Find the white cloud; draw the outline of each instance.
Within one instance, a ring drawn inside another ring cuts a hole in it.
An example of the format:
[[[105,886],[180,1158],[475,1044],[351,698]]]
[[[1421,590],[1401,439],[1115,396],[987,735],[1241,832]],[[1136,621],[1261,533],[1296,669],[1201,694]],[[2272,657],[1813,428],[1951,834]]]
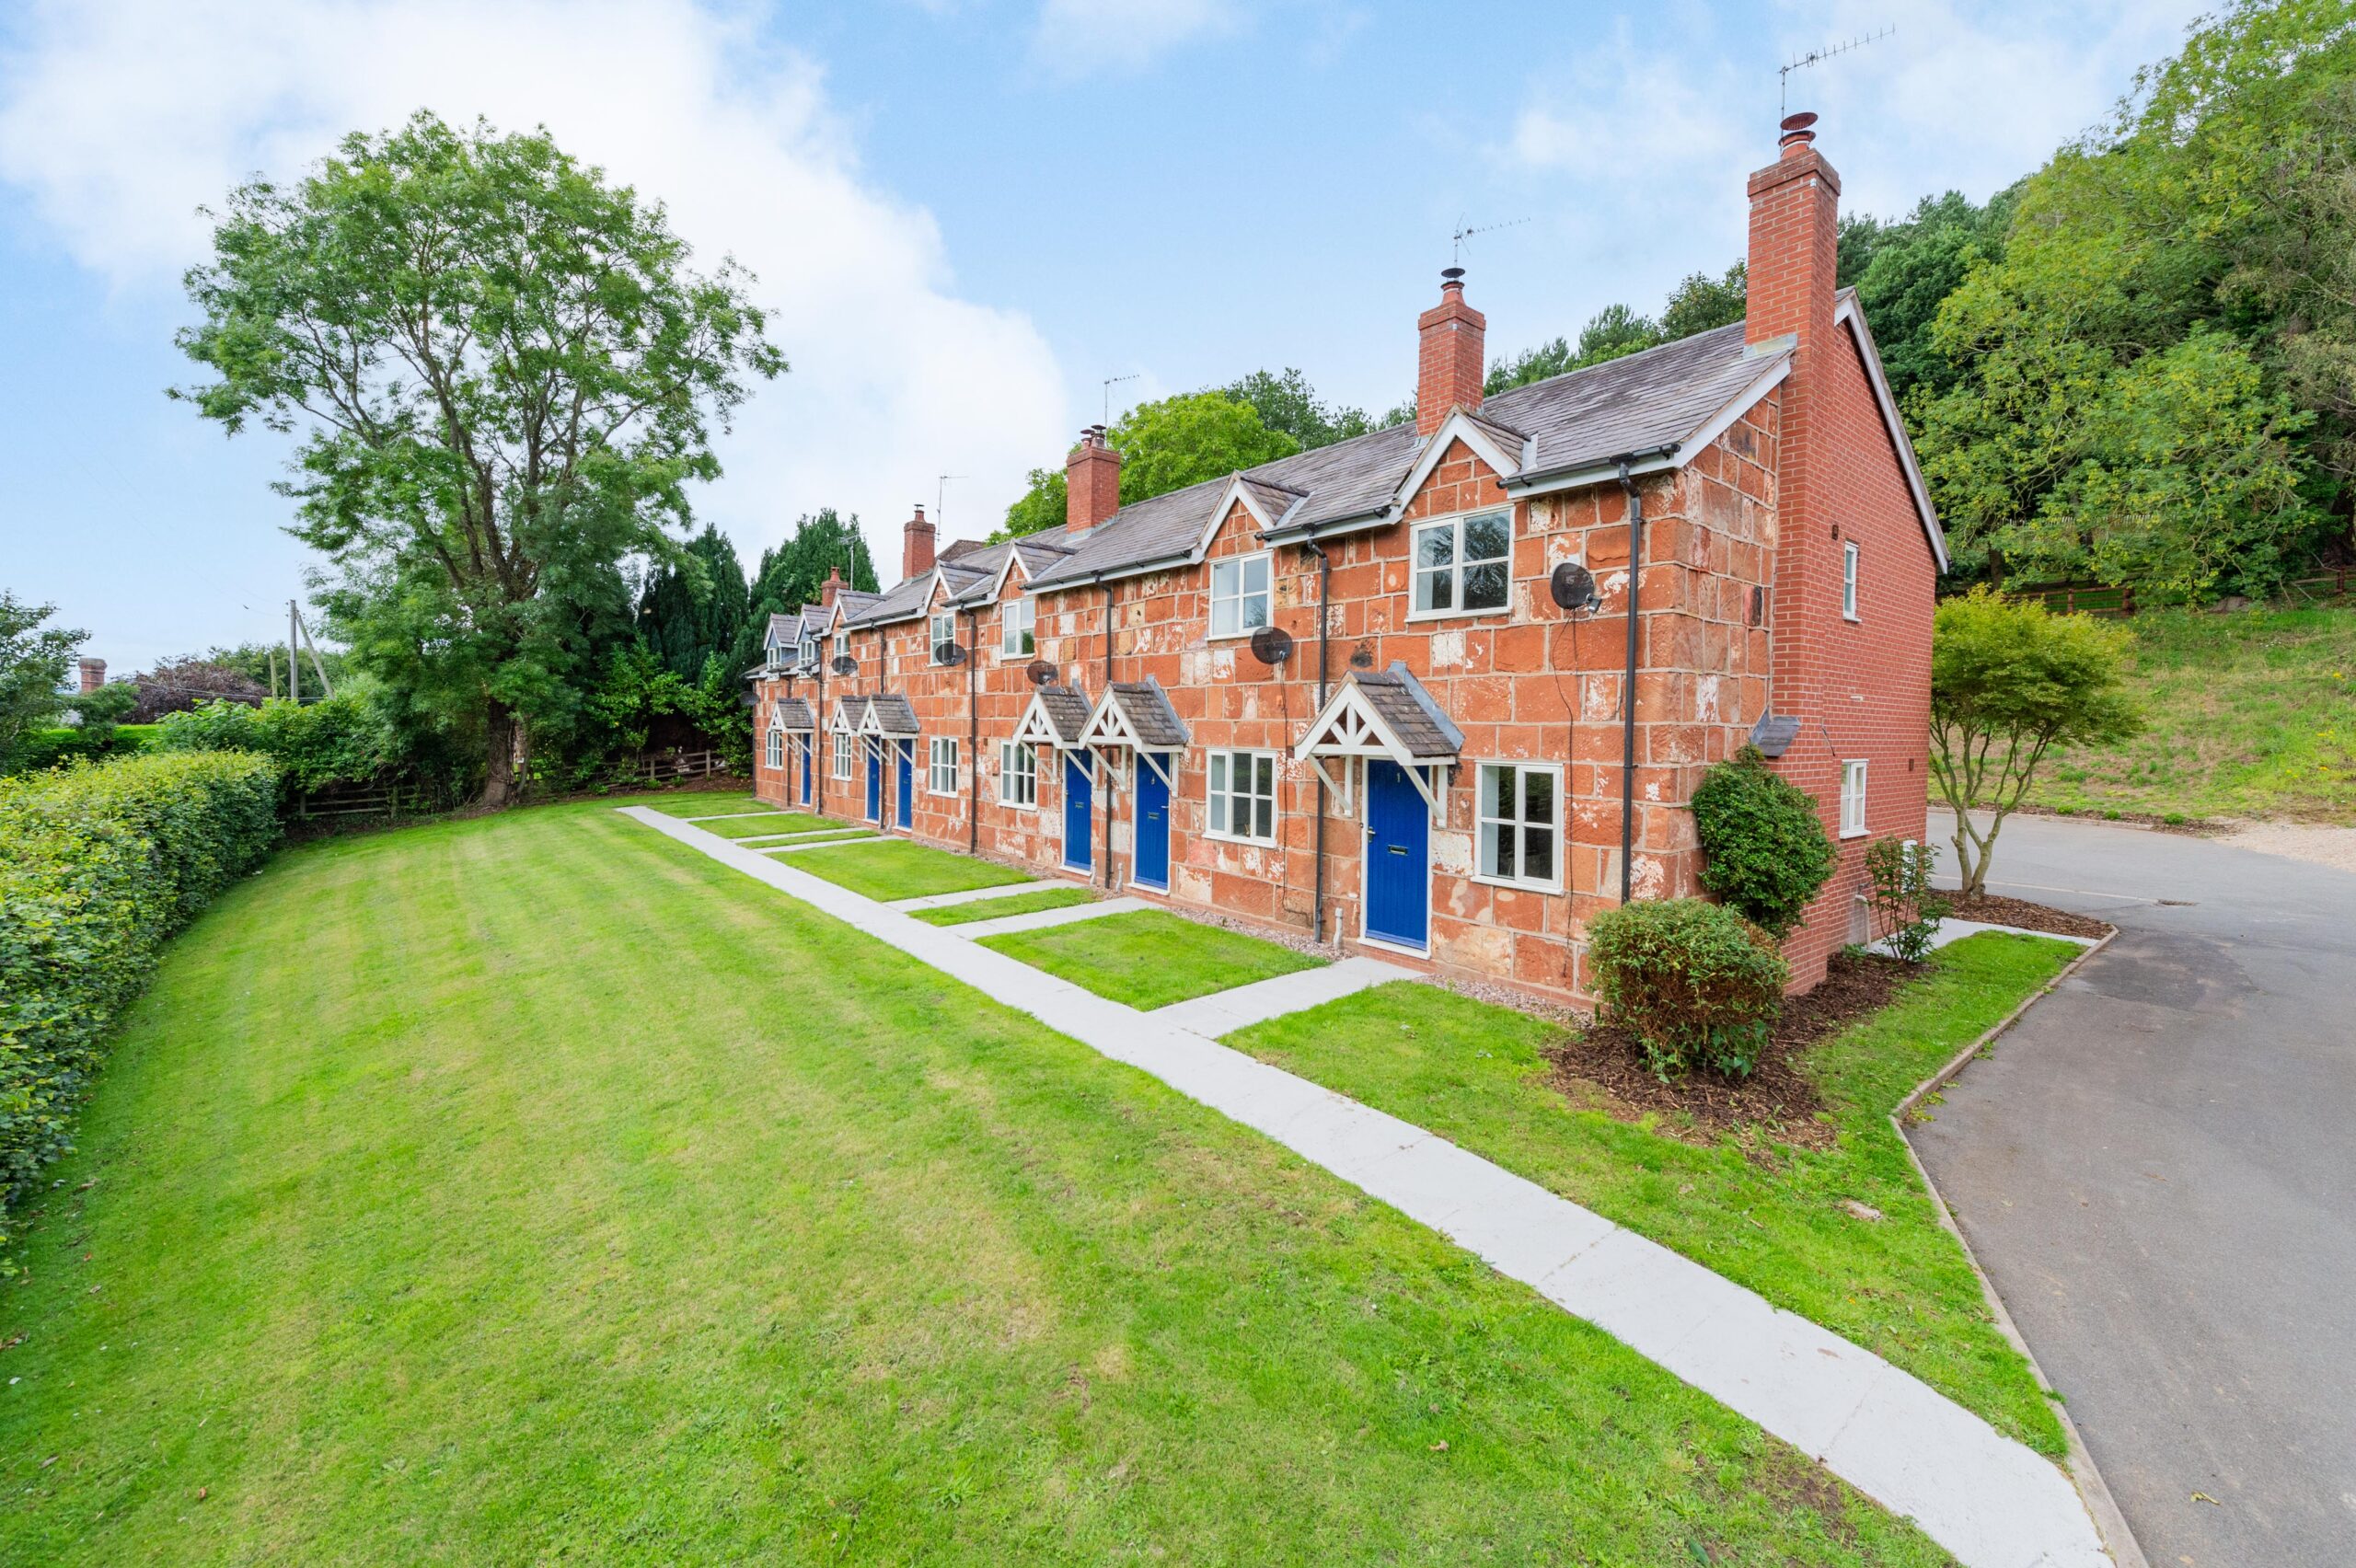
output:
[[[1224,34],[1236,27],[1241,19],[1228,0],[1044,0],[1034,41],[1034,53],[1052,73],[1068,77],[1140,68],[1169,49],[1198,38]]]
[[[731,254],[750,269],[792,372],[758,389],[721,449],[728,474],[699,503],[753,557],[800,513],[829,504],[860,513],[887,578],[897,562],[897,525],[943,472],[969,475],[952,501],[958,526],[978,530],[1020,491],[1025,469],[1060,452],[1069,427],[1064,383],[1043,338],[1024,316],[957,298],[941,236],[930,214],[868,186],[812,63],[763,44],[747,15],[720,15],[684,0],[638,4],[513,0],[493,8],[455,0],[346,0],[346,4],[271,6],[229,0],[55,0],[21,21],[0,89],[0,176],[18,185],[72,255],[126,291],[156,290],[204,253],[207,227],[193,212],[250,173],[293,176],[349,130],[389,128],[422,106],[459,122],[483,115],[503,129],[546,125],[567,149],[663,201],[705,265]]]

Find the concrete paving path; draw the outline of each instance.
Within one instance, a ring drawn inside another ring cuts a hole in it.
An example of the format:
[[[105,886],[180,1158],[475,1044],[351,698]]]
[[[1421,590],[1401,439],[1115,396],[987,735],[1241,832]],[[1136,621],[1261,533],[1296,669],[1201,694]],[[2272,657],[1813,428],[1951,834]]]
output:
[[[2121,934],[1958,1078],[1911,1138],[2094,1457],[2114,1498],[2154,1567],[2356,1563],[2356,874],[2177,834],[2015,816],[1998,841],[1990,890],[2103,917]],[[1933,843],[1952,835],[1943,812],[1930,823]]]
[[[1416,974],[1403,967],[1364,956],[1352,956],[1318,968],[1296,972],[1157,1009],[1150,1015],[1159,1020],[1215,1039],[1273,1018],[1311,1008],[1390,981],[1420,979]]]
[[[715,821],[738,820],[754,816],[785,815],[793,813],[768,808],[756,810],[675,819],[693,824]]]
[[[639,821],[824,912],[1076,1040],[1268,1136],[1453,1240],[1802,1451],[1921,1528],[1969,1568],[2106,1568],[2110,1561],[2074,1488],[2062,1470],[1899,1368],[1688,1260],[1430,1134],[1146,1012],[1124,1006],[760,854],[645,808],[618,808]]]
[[[1061,887],[1076,887],[1081,884],[1047,881],[1000,885],[889,901],[888,907],[906,912],[949,906],[973,901],[1022,895]]]
[[[844,835],[822,836],[789,844],[776,845],[756,852],[769,855],[782,855],[812,850],[895,842],[886,836],[871,830],[856,831]]]

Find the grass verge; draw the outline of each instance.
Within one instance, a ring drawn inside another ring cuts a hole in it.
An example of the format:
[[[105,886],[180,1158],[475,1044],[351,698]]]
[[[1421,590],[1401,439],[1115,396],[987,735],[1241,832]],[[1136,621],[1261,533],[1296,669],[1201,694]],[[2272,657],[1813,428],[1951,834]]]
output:
[[[726,838],[740,839],[777,835],[847,828],[852,825],[806,813],[772,813],[764,814],[725,817],[720,820],[695,823],[691,825]]]
[[[1833,1149],[1693,1145],[1577,1105],[1554,1085],[1543,1051],[1559,1026],[1424,985],[1393,983],[1230,1035],[1229,1044],[1421,1126],[1676,1251],[1886,1357],[2044,1454],[2064,1452],[2062,1431],[2027,1363],[1998,1332],[1962,1247],[1943,1227],[1888,1116],[1907,1092],[2064,968],[2079,949],[2050,940],[1984,934],[1951,945],[1886,1009],[1811,1049],[1801,1065],[1816,1080],[1839,1134]],[[1880,1213],[1863,1218],[1843,1201]]]
[[[2130,686],[2143,707],[2148,729],[2124,744],[2058,753],[2039,770],[2029,803],[2074,813],[2134,813],[2178,819],[2229,816],[2356,824],[2356,608],[2214,614],[2177,611],[2140,615],[2126,622],[2136,639]]]
[[[980,938],[980,944],[1072,982],[1110,999],[1147,1010],[1285,974],[1321,966],[1325,961],[1261,939],[1191,921],[1159,910],[1144,910],[1066,926]]]
[[[1932,1545],[1730,1412],[1366,1196],[1168,1090],[596,803],[416,827],[296,849],[232,890],[176,944],[128,1026],[22,1254],[30,1276],[0,1288],[0,1561],[32,1563],[680,1562],[1495,1562],[1933,1564]]]
[[[1084,888],[1060,887],[1035,892],[910,912],[914,918],[938,926],[952,926],[1079,905],[1095,902],[1097,896]]]
[[[635,796],[616,796],[607,803],[613,805],[641,805],[671,816],[692,817],[776,809],[747,791],[709,791],[694,790]]]
[[[869,898],[886,901],[1019,883],[1032,880],[1026,871],[905,841],[877,845],[870,844],[838,851],[820,848],[786,856],[785,862]]]

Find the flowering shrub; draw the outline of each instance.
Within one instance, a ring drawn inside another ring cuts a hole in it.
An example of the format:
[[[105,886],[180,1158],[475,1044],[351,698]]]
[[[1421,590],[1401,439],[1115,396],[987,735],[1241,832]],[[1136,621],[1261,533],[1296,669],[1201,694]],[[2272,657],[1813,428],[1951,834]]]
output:
[[[98,765],[80,763],[0,782],[0,1193],[12,1200],[29,1189],[43,1167],[69,1148],[72,1119],[99,1063],[107,1036],[122,1007],[147,984],[162,943],[225,887],[260,863],[276,839],[277,768],[269,759],[245,753],[144,754]],[[10,1239],[9,1223],[0,1217],[0,1248]]]

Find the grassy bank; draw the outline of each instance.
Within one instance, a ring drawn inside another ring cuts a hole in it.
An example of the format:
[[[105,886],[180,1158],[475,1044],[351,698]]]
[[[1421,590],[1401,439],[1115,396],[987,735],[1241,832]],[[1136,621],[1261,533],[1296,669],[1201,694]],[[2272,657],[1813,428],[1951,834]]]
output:
[[[2124,622],[2136,639],[2131,686],[2144,708],[2150,728],[2127,743],[2058,754],[2041,770],[2029,803],[2073,813],[2119,812],[2192,818],[2240,816],[2356,824],[2356,608],[2255,611],[2221,615],[2174,611],[2140,615]]]

